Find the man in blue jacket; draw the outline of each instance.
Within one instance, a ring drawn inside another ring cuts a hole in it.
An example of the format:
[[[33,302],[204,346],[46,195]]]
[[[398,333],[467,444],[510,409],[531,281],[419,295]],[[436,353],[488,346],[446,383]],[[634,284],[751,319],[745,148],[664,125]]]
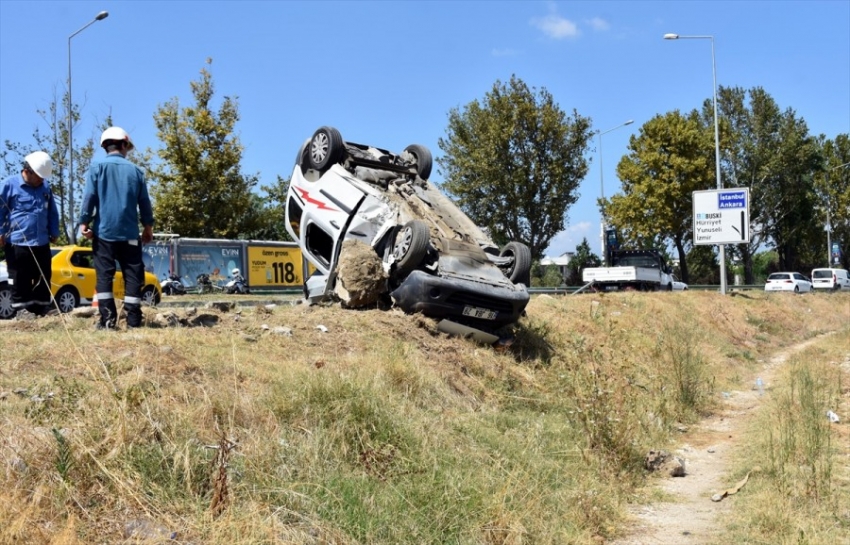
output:
[[[53,164],[49,155],[43,151],[36,151],[26,156],[21,174],[7,178],[0,189],[0,244],[6,248],[8,270],[12,286],[13,308],[21,319],[44,314],[49,311],[52,300],[51,292],[52,256],[49,245],[57,240],[59,233],[59,223],[58,210],[51,190],[45,180],[51,177]]]
[[[93,242],[94,265],[96,273],[96,294],[100,315],[99,329],[112,329],[116,328],[118,315],[112,289],[117,262],[122,269],[125,285],[124,307],[127,313],[127,326],[133,328],[142,326],[141,291],[144,280],[144,270],[142,244],[153,240],[153,217],[152,208],[143,171],[125,157],[134,147],[129,135],[121,127],[110,127],[101,134],[101,145],[107,153],[106,158],[92,164],[89,170],[83,198],[80,219],[81,234]],[[140,235],[140,220],[143,227]]]

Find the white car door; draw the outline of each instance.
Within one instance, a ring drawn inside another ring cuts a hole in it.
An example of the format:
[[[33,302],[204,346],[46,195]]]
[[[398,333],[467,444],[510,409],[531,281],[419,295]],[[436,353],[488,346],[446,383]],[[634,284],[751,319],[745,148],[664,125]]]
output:
[[[356,182],[344,168],[339,165],[334,165],[313,182],[300,175],[300,169],[296,168],[291,181],[288,198],[291,202],[287,205],[287,223],[293,230],[297,225],[298,233],[294,233],[301,242],[302,248],[307,259],[325,274],[329,273],[336,259],[340,240],[345,234],[351,218],[364,197],[364,193],[351,182]],[[300,218],[293,217],[300,207]]]

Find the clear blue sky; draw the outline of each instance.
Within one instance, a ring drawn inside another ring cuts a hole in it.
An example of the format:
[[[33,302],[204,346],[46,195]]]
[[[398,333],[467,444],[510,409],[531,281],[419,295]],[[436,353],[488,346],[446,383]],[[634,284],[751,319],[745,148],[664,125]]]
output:
[[[673,110],[690,111],[712,96],[711,42],[707,40],[663,41],[663,34],[714,35],[718,85],[763,88],[784,108],[792,108],[805,119],[812,135],[850,133],[850,0],[672,2],[342,1],[24,1],[0,0],[0,139],[30,143],[34,127],[46,128],[36,112],[65,91],[68,71],[68,37],[105,9],[110,14],[71,39],[73,99],[83,106],[83,119],[74,132],[78,142],[94,133],[96,124],[111,113],[116,124],[128,130],[139,148],[160,148],[151,117],[159,105],[177,96],[183,106],[191,104],[189,82],[197,78],[208,56],[218,96],[238,96],[241,120],[236,128],[244,146],[243,172],[260,174],[264,184],[290,175],[298,146],[321,125],[337,126],[345,139],[397,151],[413,143],[426,145],[439,157],[438,138],[445,136],[448,110],[484,97],[496,80],[508,81],[513,73],[532,87],[549,89],[562,109],[592,118],[594,129],[605,131],[633,118],[635,123],[603,135],[602,171],[606,196],[620,189],[615,168],[631,137],[651,117]],[[599,252],[600,160],[594,137],[588,174],[580,188],[580,200],[569,212],[569,222],[546,251],[551,257],[572,250],[585,236]],[[431,180],[443,180],[437,171]]]

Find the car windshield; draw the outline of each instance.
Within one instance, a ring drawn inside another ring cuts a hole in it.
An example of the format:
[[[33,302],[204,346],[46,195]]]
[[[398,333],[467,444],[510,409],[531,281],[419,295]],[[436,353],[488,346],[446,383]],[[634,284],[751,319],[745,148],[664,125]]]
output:
[[[827,270],[815,270],[813,273],[813,278],[824,279],[828,279],[832,278],[832,274],[833,275],[831,270],[825,269]]]
[[[790,275],[786,273],[773,273],[775,274],[771,274],[768,278],[769,281],[778,280],[786,280],[790,279]]]

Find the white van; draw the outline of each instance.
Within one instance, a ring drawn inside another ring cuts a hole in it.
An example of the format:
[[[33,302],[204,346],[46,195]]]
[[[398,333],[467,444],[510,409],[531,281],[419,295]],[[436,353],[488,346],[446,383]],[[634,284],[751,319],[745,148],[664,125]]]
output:
[[[850,277],[847,270],[843,269],[829,268],[819,268],[813,270],[811,277],[814,290],[815,289],[850,290]]]

